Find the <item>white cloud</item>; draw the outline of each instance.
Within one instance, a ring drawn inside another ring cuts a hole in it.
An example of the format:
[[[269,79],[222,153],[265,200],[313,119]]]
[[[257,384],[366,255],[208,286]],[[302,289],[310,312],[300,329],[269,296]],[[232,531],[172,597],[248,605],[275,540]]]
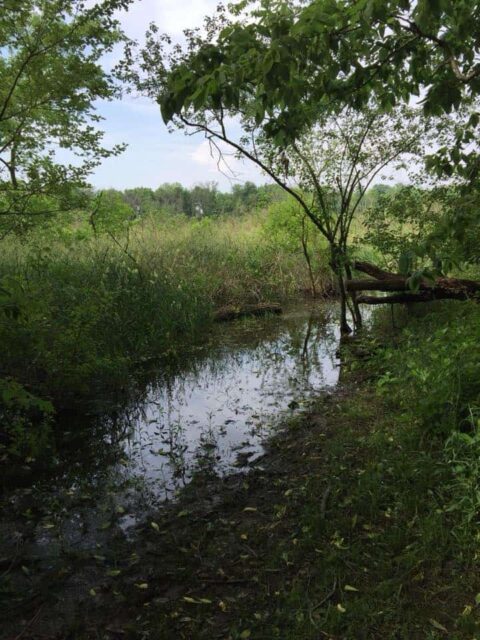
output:
[[[217,179],[221,176],[232,183],[250,180],[257,182],[263,182],[267,181],[265,177],[261,172],[251,161],[237,157],[227,145],[221,145],[215,146],[210,144],[208,140],[204,140],[189,154],[194,163],[208,171],[210,174],[214,174]]]
[[[146,0],[156,5],[156,21],[162,30],[175,35],[181,34],[185,28],[200,26],[203,22],[203,18],[207,15],[212,15],[215,11],[217,4],[217,0],[195,0],[194,2],[186,0]]]
[[[262,184],[268,180],[252,163],[235,159],[228,151],[224,157],[233,173],[223,164],[219,172],[216,158],[211,157],[208,141],[197,138],[186,137],[180,132],[169,135],[160,114],[158,105],[144,98],[125,96],[122,100],[107,104],[99,104],[98,112],[105,117],[100,128],[106,132],[105,141],[107,145],[126,141],[128,149],[120,156],[108,159],[97,169],[92,177],[92,182],[99,188],[112,186],[121,189],[136,186],[156,187],[163,182],[180,182],[187,186],[214,180],[224,189],[228,189],[232,183],[250,180]],[[119,14],[119,19],[127,35],[141,43],[150,22],[155,22],[161,32],[169,32],[177,42],[182,40],[182,30],[202,26],[204,15],[214,15],[219,0],[138,0],[130,6],[129,11]],[[122,56],[119,48],[106,62],[109,67]],[[233,133],[238,134],[240,129],[238,123],[232,121]]]
[[[155,22],[162,33],[166,32],[175,37],[181,35],[184,29],[202,26],[204,16],[214,14],[218,3],[216,0],[138,0],[130,6],[128,12],[119,14],[121,24],[127,35],[135,39],[141,40],[150,22]]]
[[[213,150],[207,140],[205,140],[194,149],[190,154],[191,159],[197,164],[207,168],[211,171],[216,171],[219,158],[218,151],[214,157]]]
[[[140,115],[156,116],[156,117],[160,118],[160,109],[158,104],[152,100],[139,96],[124,96],[121,102],[123,107],[127,109]]]

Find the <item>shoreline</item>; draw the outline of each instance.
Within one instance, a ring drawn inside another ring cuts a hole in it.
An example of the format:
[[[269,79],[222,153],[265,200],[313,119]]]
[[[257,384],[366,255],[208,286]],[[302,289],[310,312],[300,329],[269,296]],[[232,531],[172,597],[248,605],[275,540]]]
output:
[[[31,604],[24,613],[27,626],[17,626],[6,638],[72,638],[76,640],[138,638],[201,640],[214,639],[346,640],[396,638],[404,640],[448,638],[459,640],[476,638],[479,620],[475,599],[480,586],[475,567],[463,560],[447,538],[452,515],[431,507],[431,494],[446,482],[434,448],[423,450],[416,437],[399,433],[398,410],[379,396],[367,370],[361,375],[347,372],[348,380],[318,398],[308,411],[290,420],[271,441],[264,456],[247,472],[216,479],[198,475],[177,500],[152,513],[130,538],[121,536],[102,557],[71,557],[70,574],[53,581],[43,604]],[[76,585],[74,607],[64,600]]]

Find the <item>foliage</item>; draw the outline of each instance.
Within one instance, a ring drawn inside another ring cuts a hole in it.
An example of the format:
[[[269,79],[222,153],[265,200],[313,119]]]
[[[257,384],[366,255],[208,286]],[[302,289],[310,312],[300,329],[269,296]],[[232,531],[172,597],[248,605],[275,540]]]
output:
[[[221,305],[285,299],[309,287],[309,279],[300,249],[292,250],[264,237],[261,219],[254,217],[189,220],[185,217],[165,215],[162,220],[147,217],[125,231],[110,225],[105,233],[99,218],[96,235],[90,227],[57,234],[41,231],[30,235],[29,240],[5,239],[0,263],[0,379],[8,378],[38,397],[52,402],[56,410],[79,406],[91,396],[106,395],[127,384],[130,378],[147,359],[174,358],[186,350],[201,330],[208,326],[213,308]],[[328,276],[324,266],[319,275],[319,283]]]
[[[2,222],[0,233],[22,230],[38,217],[46,217],[82,201],[82,191],[89,173],[102,159],[121,152],[121,145],[108,149],[102,145],[102,132],[95,128],[100,120],[94,105],[96,100],[110,100],[119,95],[119,88],[112,73],[106,71],[102,60],[116,44],[125,40],[115,16],[115,10],[128,7],[128,0],[103,0],[88,4],[78,0],[6,0],[2,5],[0,25],[0,215]]]
[[[477,187],[470,189],[457,188],[437,189],[434,197],[441,213],[438,223],[424,241],[425,251],[431,257],[437,259],[442,265],[446,263],[446,271],[449,263],[461,268],[473,268],[476,272],[480,258],[479,248],[480,228],[480,217],[478,216],[480,192]]]
[[[338,278],[342,309],[340,323],[343,332],[348,332],[346,292],[343,283],[344,276],[350,277],[349,240],[351,226],[369,186],[389,165],[397,168],[401,161],[413,164],[425,155],[428,144],[452,143],[455,128],[446,120],[427,119],[418,108],[382,104],[373,100],[365,100],[360,111],[356,105],[326,102],[318,97],[322,68],[314,52],[304,65],[304,47],[299,45],[295,52],[276,46],[279,38],[288,38],[295,23],[303,15],[296,3],[280,2],[273,8],[266,2],[252,12],[251,20],[230,20],[220,11],[206,23],[205,35],[195,32],[185,32],[186,46],[172,46],[168,36],[158,36],[156,27],[152,26],[147,34],[146,44],[137,57],[129,46],[123,68],[126,76],[138,90],[160,103],[164,121],[191,132],[203,134],[222,160],[226,148],[258,165],[271,179],[295,199],[329,243],[332,267]],[[359,308],[352,295],[354,320],[357,326],[362,325]],[[308,97],[299,93],[307,90]]]
[[[316,227],[306,215],[299,203],[291,198],[288,198],[270,206],[263,228],[267,240],[272,244],[290,251],[301,251],[305,258],[310,277],[311,293],[315,297],[320,293],[324,295],[328,293],[331,286],[329,274],[329,265],[326,259],[328,252],[328,248],[324,239],[317,231]]]
[[[170,96],[163,104],[166,119],[176,112],[181,101],[186,100],[198,107],[209,97],[229,110],[245,99],[243,93],[247,92],[253,99],[258,121],[268,120],[269,130],[279,143],[296,138],[305,125],[312,126],[319,108],[333,101],[359,108],[365,107],[373,98],[386,112],[401,101],[407,104],[424,93],[423,106],[427,114],[450,113],[477,97],[480,86],[478,31],[480,6],[478,2],[461,1],[403,0],[314,0],[304,3],[282,0],[273,4],[265,0],[257,5],[248,1],[237,3],[235,20],[219,20],[216,43],[201,43],[198,55],[190,56],[191,74],[176,73]],[[458,130],[457,145],[442,148],[435,157],[437,166],[447,170],[455,165],[468,178],[477,172],[476,151],[467,148],[478,133],[479,116],[475,113],[464,118],[464,128]],[[154,62],[158,51],[154,49],[147,62]],[[214,30],[211,20],[207,25]]]
[[[410,271],[416,266],[415,261],[418,254],[425,254],[426,242],[438,229],[442,214],[442,209],[439,191],[419,188],[411,185],[399,186],[385,192],[380,192],[363,214],[365,232],[361,242],[366,242],[379,252],[386,266],[394,270],[398,270],[400,262],[406,256],[411,256],[413,262],[408,266]]]
[[[48,451],[52,421],[54,410],[52,405],[49,401],[36,397],[15,380],[7,378],[0,378],[0,425],[4,425],[0,432],[0,457],[4,449],[10,455],[22,456],[29,455],[44,455]]]
[[[215,182],[197,184],[190,188],[183,186],[178,183],[160,185],[157,189],[143,188],[128,189],[122,192],[116,192],[132,209],[133,214],[140,217],[160,211],[174,215],[183,214],[188,217],[197,217],[221,215],[239,215],[263,208],[275,201],[284,197],[282,191],[275,185],[267,184],[260,186],[248,181],[243,184],[234,184],[230,192],[221,192]]]
[[[478,202],[478,193],[476,189],[466,192],[454,184],[417,187],[413,185],[398,185],[386,191],[374,194],[372,189],[370,201],[363,211],[362,220],[364,228],[356,244],[360,247],[366,242],[376,251],[388,268],[410,274],[421,267],[424,273],[444,274],[456,270],[463,270],[477,264],[479,259],[478,246],[479,231]]]
[[[439,305],[434,313],[428,313],[410,324],[403,333],[396,349],[389,349],[380,356],[384,372],[379,384],[387,394],[395,394],[403,409],[411,414],[410,418],[428,430],[447,434],[457,429],[469,431],[477,427],[472,418],[480,404],[479,311],[475,303]]]
[[[364,118],[372,109],[385,117],[399,109],[399,105],[419,105],[425,117],[449,115],[449,123],[443,118],[433,144],[423,151],[428,168],[444,176],[454,175],[468,199],[480,167],[476,144],[479,122],[477,100],[480,87],[480,66],[478,62],[478,25],[479,3],[393,0],[379,2],[375,0],[311,0],[305,3],[282,0],[273,4],[266,1],[258,3],[238,2],[229,13],[219,9],[214,17],[205,21],[205,36],[196,31],[186,32],[187,47],[172,46],[168,36],[159,36],[155,24],[148,32],[145,46],[136,64],[133,48],[127,47],[124,74],[139,90],[158,100],[165,121],[203,133],[222,152],[222,143],[228,143],[236,152],[256,162],[283,187],[289,187],[285,167],[292,164],[291,152],[302,138],[316,131],[325,114],[339,114],[351,108]],[[443,219],[451,225],[447,233],[462,234],[462,214]],[[237,140],[229,126],[240,121],[246,134]],[[329,232],[315,209],[308,214]],[[390,143],[376,145],[387,158]],[[318,178],[318,167],[307,166],[307,172]],[[267,142],[271,149],[266,159],[262,148]],[[329,189],[336,189],[339,182],[330,180]],[[277,161],[272,167],[272,155]]]

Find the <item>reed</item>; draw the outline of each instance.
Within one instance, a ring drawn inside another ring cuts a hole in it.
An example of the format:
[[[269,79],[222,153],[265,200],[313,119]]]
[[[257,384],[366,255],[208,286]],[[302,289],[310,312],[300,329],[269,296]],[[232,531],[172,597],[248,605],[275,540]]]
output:
[[[254,214],[236,218],[206,218],[198,220],[159,214],[123,230],[95,235],[83,227],[38,232],[26,239],[3,240],[0,266],[0,377],[13,379],[40,397],[51,399],[55,407],[61,408],[99,391],[124,385],[139,363],[147,359],[170,357],[182,352],[211,321],[213,310],[220,305],[265,301],[283,301],[309,288],[307,268],[301,250],[271,238],[264,230],[264,215]],[[329,279],[326,255],[315,258],[321,278]]]

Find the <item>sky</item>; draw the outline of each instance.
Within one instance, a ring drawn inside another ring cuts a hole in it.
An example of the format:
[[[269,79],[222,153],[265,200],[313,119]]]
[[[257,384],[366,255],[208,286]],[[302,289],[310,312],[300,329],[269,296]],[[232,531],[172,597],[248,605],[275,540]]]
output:
[[[233,160],[229,162],[235,173],[235,179],[228,178],[218,169],[216,160],[211,157],[208,142],[200,136],[185,136],[183,132],[169,133],[161,118],[159,108],[156,104],[134,96],[126,96],[120,100],[98,104],[98,113],[104,117],[101,127],[105,133],[104,142],[109,146],[123,142],[129,145],[122,155],[105,160],[95,171],[91,179],[92,184],[99,189],[110,188],[124,189],[141,186],[155,188],[166,182],[179,182],[186,186],[212,181],[217,182],[220,189],[229,190],[233,184],[250,180],[260,184],[267,182],[266,177],[251,163]],[[219,0],[135,0],[128,12],[120,16],[122,27],[128,36],[140,42],[150,22],[155,22],[161,31],[169,33],[175,40],[181,40],[183,29],[201,26],[204,15],[213,15]]]

